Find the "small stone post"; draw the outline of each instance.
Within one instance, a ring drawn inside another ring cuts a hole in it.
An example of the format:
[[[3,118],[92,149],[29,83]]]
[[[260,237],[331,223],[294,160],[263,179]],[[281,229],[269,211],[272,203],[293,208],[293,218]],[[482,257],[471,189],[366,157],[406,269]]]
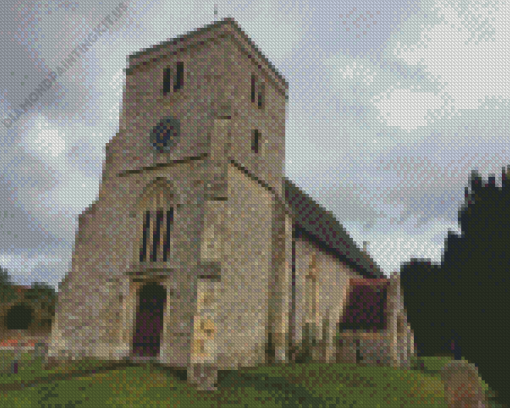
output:
[[[338,349],[336,363],[352,364],[356,364],[356,351],[355,338],[346,336],[339,339]]]
[[[41,358],[45,359],[46,358],[48,350],[48,347],[46,343],[42,342],[39,342],[35,344],[34,353],[34,357],[35,359],[43,357]]]
[[[192,364],[190,368],[191,368],[191,372],[188,371],[188,379],[191,384],[195,384],[198,390],[205,391],[212,391],[217,389],[216,385],[218,377],[218,372],[217,367],[212,364],[202,363],[197,364]]]

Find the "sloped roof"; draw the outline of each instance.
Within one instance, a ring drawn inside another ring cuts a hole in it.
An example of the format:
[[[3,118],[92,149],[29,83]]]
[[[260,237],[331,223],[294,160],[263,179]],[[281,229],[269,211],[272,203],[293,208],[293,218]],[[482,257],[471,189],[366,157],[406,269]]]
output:
[[[294,215],[296,224],[342,258],[346,259],[348,263],[355,265],[359,271],[368,278],[383,278],[384,275],[378,266],[371,258],[357,247],[352,239],[344,228],[336,219],[332,213],[314,201],[310,196],[305,193],[290,180],[284,177],[285,200],[290,206]]]
[[[351,278],[350,281],[348,299],[342,321],[342,329],[347,330],[366,330],[372,332],[377,332],[386,329],[386,322],[388,302],[387,298],[390,279],[367,279]]]
[[[249,45],[263,61],[267,63],[270,68],[277,78],[283,82],[286,88],[288,88],[288,84],[282,74],[280,74],[276,68],[260,50],[259,48],[242,29],[238,23],[232,17],[228,17],[223,19],[196,29],[190,31],[174,38],[158,43],[158,44],[147,49],[142,50],[129,55],[128,60],[130,64],[136,65],[136,59],[141,56],[150,54],[167,46],[175,45],[179,42],[189,41],[199,36],[208,31],[211,31],[219,29],[223,26],[231,25],[245,40]]]

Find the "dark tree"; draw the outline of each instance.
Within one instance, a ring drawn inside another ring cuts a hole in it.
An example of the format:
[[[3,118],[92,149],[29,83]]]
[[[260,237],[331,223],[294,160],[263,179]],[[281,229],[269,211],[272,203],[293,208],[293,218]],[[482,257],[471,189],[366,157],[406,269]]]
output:
[[[24,304],[19,304],[21,305],[16,305],[10,308],[7,314],[6,321],[6,325],[7,329],[12,330],[24,330],[28,329],[31,324],[33,320],[34,310],[30,307]]]
[[[404,305],[406,309],[409,323],[414,333],[415,341],[417,345],[419,356],[433,356],[445,353],[444,339],[448,330],[446,323],[445,312],[445,305],[440,266],[432,264],[429,260],[412,259],[409,263],[404,264],[401,269],[401,284],[404,295]]]
[[[454,343],[454,356],[458,359],[462,357],[476,365],[482,378],[498,393],[497,402],[510,406],[510,389],[507,378],[509,362],[507,322],[510,294],[509,273],[510,257],[507,248],[510,243],[510,190],[504,169],[502,176],[502,188],[495,187],[495,176],[490,176],[486,184],[475,170],[470,176],[469,187],[465,191],[465,202],[459,211],[460,237],[450,232],[446,240],[442,263],[437,270],[420,266],[403,266],[402,284],[411,324],[418,342],[428,353],[435,350],[441,342],[435,335],[425,333],[431,326],[430,319],[438,320],[446,330],[436,330],[442,337],[445,350]],[[419,314],[416,310],[419,302],[428,303]],[[427,310],[431,315],[425,318],[423,310]]]
[[[476,172],[472,173],[470,183],[471,191],[466,190],[466,202],[459,212],[459,222],[463,233],[456,249],[460,253],[445,256],[444,268],[452,275],[452,285],[450,302],[452,307],[450,328],[459,336],[463,356],[478,367],[480,375],[498,393],[500,401],[510,406],[510,394],[506,375],[509,362],[507,322],[507,316],[510,304],[508,270],[510,258],[507,248],[510,243],[509,237],[510,217],[509,212],[510,194],[504,169],[502,175],[502,188],[495,187],[495,176],[490,176],[486,184]]]
[[[445,348],[448,352],[453,354],[455,360],[460,360],[462,357],[462,344],[460,332],[455,328],[460,324],[464,325],[468,323],[466,320],[467,316],[463,311],[461,294],[463,289],[468,289],[462,283],[462,275],[465,269],[464,265],[469,257],[469,253],[467,253],[463,238],[455,234],[450,231],[445,241],[445,246],[441,268],[443,280],[441,283],[445,294],[444,298],[445,314],[445,324],[448,329],[444,339]]]

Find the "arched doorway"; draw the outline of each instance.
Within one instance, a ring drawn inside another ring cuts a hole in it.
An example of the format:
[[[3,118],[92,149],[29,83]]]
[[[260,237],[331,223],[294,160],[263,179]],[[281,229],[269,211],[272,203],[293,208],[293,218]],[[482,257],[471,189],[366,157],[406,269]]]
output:
[[[154,357],[158,355],[160,350],[160,342],[163,325],[163,321],[164,309],[166,301],[166,291],[160,284],[152,282],[146,284],[140,289],[138,297],[138,305],[136,317],[135,332],[133,338],[133,355],[137,357]]]
[[[31,324],[33,320],[33,309],[23,304],[19,304],[11,307],[7,314],[6,319],[6,328],[9,330],[27,330]]]

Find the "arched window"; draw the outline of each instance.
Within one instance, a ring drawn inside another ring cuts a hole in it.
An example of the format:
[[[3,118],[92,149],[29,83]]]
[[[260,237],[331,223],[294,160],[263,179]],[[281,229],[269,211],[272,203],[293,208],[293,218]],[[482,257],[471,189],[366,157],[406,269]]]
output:
[[[144,191],[144,195],[139,206],[142,217],[139,234],[139,262],[167,262],[170,258],[171,238],[173,226],[175,207],[173,197],[165,180],[159,179]]]

